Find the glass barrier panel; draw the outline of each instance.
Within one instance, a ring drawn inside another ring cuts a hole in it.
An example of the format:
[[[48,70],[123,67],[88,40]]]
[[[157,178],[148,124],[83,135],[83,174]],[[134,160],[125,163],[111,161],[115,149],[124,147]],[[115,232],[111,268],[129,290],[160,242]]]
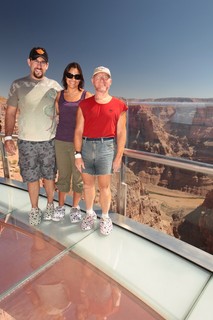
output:
[[[15,155],[11,156],[7,156],[7,158],[9,169],[10,178],[14,180],[21,181],[22,181],[22,179],[20,175],[20,171],[18,163],[18,154],[17,145],[17,141],[18,140],[14,139],[14,142],[16,146],[16,151]],[[3,146],[3,141],[0,142],[1,144],[2,142],[2,146],[0,149],[0,177],[4,177],[4,165],[3,161],[5,161],[5,159],[3,159],[3,154],[2,150]]]
[[[128,101],[129,108],[128,113],[127,127],[128,131],[127,148],[170,156],[179,157],[196,161],[208,163],[213,163],[213,102],[199,102],[157,101],[143,101],[141,100],[136,102],[132,101]]]
[[[18,152],[17,143],[17,139],[14,139],[14,140],[16,147],[16,154],[12,156],[8,156],[9,165],[10,171],[10,175],[11,179],[15,180],[22,181],[22,179],[20,175],[20,171],[18,163]]]
[[[192,171],[167,166],[160,164],[136,159],[128,158],[124,167],[124,181],[127,185],[127,195],[126,216],[140,223],[145,224],[158,230],[175,237],[203,250],[209,253],[213,254],[213,177]],[[117,192],[113,192],[112,210],[116,213]]]
[[[0,149],[0,177],[4,177],[3,162],[2,147]],[[1,145],[1,140],[0,143]]]

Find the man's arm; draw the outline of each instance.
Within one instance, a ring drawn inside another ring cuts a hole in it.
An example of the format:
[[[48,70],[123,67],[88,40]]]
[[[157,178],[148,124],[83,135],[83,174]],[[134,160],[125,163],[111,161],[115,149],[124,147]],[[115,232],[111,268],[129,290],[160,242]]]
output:
[[[59,113],[59,99],[61,94],[61,90],[59,93],[58,91],[55,101],[55,105],[56,115],[60,114]]]
[[[113,171],[116,172],[118,171],[121,165],[121,162],[125,146],[126,142],[126,112],[123,112],[120,116],[117,125],[117,151],[116,156],[113,162]]]
[[[13,140],[11,138],[10,140],[6,140],[9,137],[12,136],[15,125],[16,118],[17,108],[12,106],[8,106],[6,110],[5,117],[5,137],[7,137],[5,140],[5,146],[6,151],[11,155],[14,155],[16,151],[16,148]]]

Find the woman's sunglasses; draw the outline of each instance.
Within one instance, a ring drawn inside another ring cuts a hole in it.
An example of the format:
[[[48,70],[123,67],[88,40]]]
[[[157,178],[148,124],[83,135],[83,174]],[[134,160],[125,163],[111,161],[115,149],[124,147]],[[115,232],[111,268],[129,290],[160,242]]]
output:
[[[74,74],[67,72],[66,75],[66,77],[70,79],[74,78],[76,80],[81,80],[81,75],[79,74]]]

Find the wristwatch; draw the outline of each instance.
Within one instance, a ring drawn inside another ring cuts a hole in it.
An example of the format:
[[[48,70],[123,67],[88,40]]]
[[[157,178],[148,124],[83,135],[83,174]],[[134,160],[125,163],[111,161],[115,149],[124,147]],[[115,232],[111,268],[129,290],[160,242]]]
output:
[[[81,158],[82,156],[80,151],[75,151],[74,153],[74,157],[77,159]]]

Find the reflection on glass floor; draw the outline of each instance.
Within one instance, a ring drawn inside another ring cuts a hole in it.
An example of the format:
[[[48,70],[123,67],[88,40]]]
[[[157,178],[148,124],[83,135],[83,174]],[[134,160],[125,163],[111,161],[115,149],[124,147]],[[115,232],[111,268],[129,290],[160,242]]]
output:
[[[1,280],[1,289],[2,300],[0,304],[0,308],[4,311],[5,320],[7,314],[16,319],[65,319],[103,319],[145,319],[163,319],[157,315],[137,298],[99,270],[75,254],[66,250],[61,246],[51,241],[45,237],[39,232],[30,233],[13,225],[6,225],[2,224],[0,246],[1,250],[4,254],[1,264],[0,276]],[[3,319],[3,311],[0,319]]]
[[[93,231],[81,232],[79,225],[71,225],[69,221],[68,210],[64,221],[60,222],[44,222],[36,228],[28,226],[29,201],[27,192],[4,184],[0,184],[0,219],[1,225],[0,248],[1,252],[0,261],[0,319],[27,319],[86,319],[91,320],[114,319],[123,320],[128,319],[142,319],[146,320],[157,319],[171,319],[208,320],[212,319],[212,306],[213,287],[212,272],[204,269],[148,240],[122,228],[115,224],[112,234],[106,238],[99,233],[99,221]],[[45,208],[46,198],[40,197],[41,210]]]

